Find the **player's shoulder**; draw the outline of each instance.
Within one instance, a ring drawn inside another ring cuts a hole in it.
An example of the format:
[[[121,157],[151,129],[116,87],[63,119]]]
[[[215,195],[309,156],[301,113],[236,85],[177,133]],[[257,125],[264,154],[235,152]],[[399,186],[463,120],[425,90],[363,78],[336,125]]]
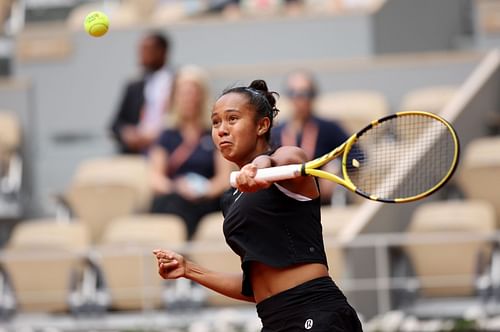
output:
[[[289,164],[302,163],[307,161],[307,155],[303,149],[299,147],[295,146],[282,146],[277,148],[272,155],[273,159],[280,160],[282,165]]]

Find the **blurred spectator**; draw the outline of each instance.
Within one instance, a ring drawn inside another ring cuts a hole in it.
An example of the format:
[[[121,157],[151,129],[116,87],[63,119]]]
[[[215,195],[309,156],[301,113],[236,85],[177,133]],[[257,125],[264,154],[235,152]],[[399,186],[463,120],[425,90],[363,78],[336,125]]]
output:
[[[210,11],[215,11],[215,12],[227,10],[230,7],[238,7],[240,4],[240,0],[209,0],[208,3],[208,7]]]
[[[208,0],[208,13],[221,13],[227,18],[239,18],[241,15],[240,4],[241,0]]]
[[[289,15],[299,15],[303,13],[304,8],[305,4],[304,0],[286,0],[284,1],[285,7],[285,12]]]
[[[289,74],[286,81],[286,95],[290,99],[291,107],[291,114],[290,118],[273,129],[272,134],[272,142],[274,146],[287,145],[293,145],[301,147],[306,153],[309,159],[313,159],[329,152],[344,142],[348,137],[345,131],[337,123],[320,118],[314,115],[314,100],[317,94],[317,85],[313,76],[310,72],[303,70],[298,70]],[[322,203],[327,204],[331,202],[333,190],[335,186],[333,182],[321,179],[320,184]],[[326,167],[331,167],[332,164],[327,164]],[[329,171],[335,171],[332,167]]]
[[[150,151],[150,163],[152,171],[152,183],[155,196],[151,209],[153,213],[170,213],[175,214],[183,218],[186,224],[189,240],[194,233],[200,219],[206,214],[220,210],[219,197],[227,189],[230,170],[230,164],[222,158],[213,144],[211,136],[210,119],[208,112],[208,80],[203,70],[193,66],[188,66],[180,69],[176,77],[173,90],[172,127],[163,131],[158,141]]]
[[[173,78],[173,72],[168,66],[168,55],[170,43],[167,37],[159,33],[152,33],[145,36],[140,42],[139,53],[140,62],[143,72],[140,78],[129,82],[126,87],[119,107],[112,125],[112,131],[122,153],[145,153],[158,136],[163,127],[165,115],[169,108],[169,103]]]

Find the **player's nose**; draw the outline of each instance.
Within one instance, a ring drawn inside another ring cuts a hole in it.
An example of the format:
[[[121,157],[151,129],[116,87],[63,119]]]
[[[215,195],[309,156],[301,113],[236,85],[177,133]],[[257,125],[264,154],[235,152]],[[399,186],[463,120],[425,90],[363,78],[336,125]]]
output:
[[[228,128],[225,122],[223,121],[219,126],[217,129],[217,133],[219,137],[222,137],[228,135]]]

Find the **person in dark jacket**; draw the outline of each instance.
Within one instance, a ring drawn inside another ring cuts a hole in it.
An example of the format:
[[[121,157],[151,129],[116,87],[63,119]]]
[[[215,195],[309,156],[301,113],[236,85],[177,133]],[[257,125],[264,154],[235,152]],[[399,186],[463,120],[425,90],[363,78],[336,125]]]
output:
[[[120,103],[111,125],[113,136],[121,153],[130,153],[134,154],[145,153],[156,139],[163,128],[165,115],[168,111],[173,79],[173,72],[168,65],[168,55],[170,44],[168,37],[159,33],[151,33],[142,38],[139,47],[139,57],[142,70],[140,77],[129,82],[126,86]]]

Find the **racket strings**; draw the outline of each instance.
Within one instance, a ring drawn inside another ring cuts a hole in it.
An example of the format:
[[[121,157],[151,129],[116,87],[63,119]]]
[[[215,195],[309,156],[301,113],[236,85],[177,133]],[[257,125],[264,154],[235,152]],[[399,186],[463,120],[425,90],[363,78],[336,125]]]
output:
[[[455,157],[456,143],[448,127],[443,123],[432,117],[420,114],[411,114],[403,116],[397,116],[375,125],[360,136],[349,152],[346,165],[347,175],[358,189],[370,196],[374,196],[385,200],[402,199],[417,196],[431,190],[445,178],[453,167]]]

